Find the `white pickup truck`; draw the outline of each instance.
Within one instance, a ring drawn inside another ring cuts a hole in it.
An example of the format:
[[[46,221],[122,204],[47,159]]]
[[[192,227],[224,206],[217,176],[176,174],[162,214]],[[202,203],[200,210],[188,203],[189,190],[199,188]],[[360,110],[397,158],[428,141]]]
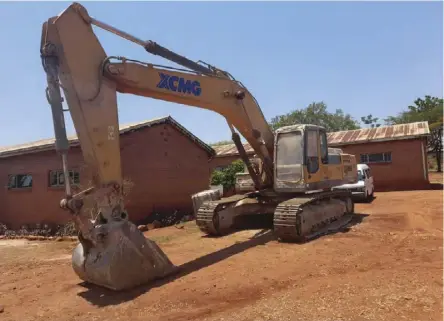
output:
[[[346,184],[335,187],[334,189],[343,189],[350,190],[354,198],[359,199],[366,201],[370,201],[373,197],[374,193],[374,184],[372,172],[369,166],[365,164],[357,164],[358,174],[358,182],[353,184]]]

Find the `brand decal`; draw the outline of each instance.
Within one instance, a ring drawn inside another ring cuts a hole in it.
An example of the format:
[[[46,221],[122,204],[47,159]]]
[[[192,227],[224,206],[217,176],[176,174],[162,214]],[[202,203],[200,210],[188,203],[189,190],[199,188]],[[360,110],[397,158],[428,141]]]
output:
[[[158,84],[157,83],[157,88],[164,89],[175,92],[183,93],[187,94],[191,94],[195,96],[200,96],[202,91],[199,81],[194,81],[188,80],[182,77],[174,76],[169,75],[161,72],[159,72],[160,80]]]

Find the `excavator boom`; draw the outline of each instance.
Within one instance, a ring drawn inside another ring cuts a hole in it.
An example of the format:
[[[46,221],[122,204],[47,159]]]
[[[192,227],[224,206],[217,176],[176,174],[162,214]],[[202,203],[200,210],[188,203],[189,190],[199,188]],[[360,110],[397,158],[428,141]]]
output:
[[[145,42],[89,16],[85,8],[78,3],[74,3],[59,15],[51,18],[43,24],[41,46],[42,63],[47,75],[47,97],[52,109],[57,151],[61,154],[66,178],[68,173],[67,155],[69,148],[64,122],[61,89],[68,105],[86,165],[92,174],[92,188],[72,196],[69,180],[66,180],[66,198],[61,202],[61,206],[71,211],[79,231],[80,244],[73,253],[73,268],[82,279],[114,289],[124,289],[171,273],[177,269],[154,242],[146,239],[128,219],[122,196],[122,179],[117,101],[117,92],[143,96],[211,110],[224,116],[232,132],[233,139],[250,172],[257,189],[269,188],[273,183],[272,175],[273,135],[256,101],[249,91],[227,73],[211,66],[204,66],[172,52],[151,41]],[[144,47],[148,52],[159,55],[188,68],[188,70],[153,65],[120,57],[108,57],[93,30],[92,23]],[[260,176],[252,167],[241,143],[240,137],[235,128],[244,136],[264,163],[265,176]],[[93,196],[99,210],[97,217],[93,222],[81,213],[84,198]],[[132,266],[132,273],[122,273],[126,265]],[[104,258],[97,262],[97,254]]]
[[[144,42],[117,29],[89,17],[84,7],[75,2],[61,14],[44,24],[42,42],[42,48],[54,47],[57,51],[58,65],[59,77],[82,148],[87,164],[95,167],[101,181],[119,181],[121,177],[120,168],[117,103],[116,92],[127,93],[213,110],[225,117],[232,133],[236,134],[234,128],[246,139],[265,164],[267,176],[263,182],[258,182],[258,188],[269,187],[272,183],[273,168],[272,161],[274,136],[256,101],[249,91],[240,83],[227,77],[225,73],[215,68],[211,69],[195,63],[164,48],[151,41]],[[183,70],[132,61],[118,56],[122,62],[118,64],[111,63],[112,57],[108,57],[93,31],[91,21],[112,32],[141,45],[148,50],[196,70]]]

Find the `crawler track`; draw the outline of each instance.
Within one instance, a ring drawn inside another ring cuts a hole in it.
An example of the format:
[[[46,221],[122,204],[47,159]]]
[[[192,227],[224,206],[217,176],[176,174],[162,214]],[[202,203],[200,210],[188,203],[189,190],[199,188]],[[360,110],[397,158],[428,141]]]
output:
[[[199,209],[197,213],[196,219],[196,223],[200,230],[205,233],[209,235],[219,235],[218,226],[218,220],[215,211],[220,202],[214,201],[209,202],[205,202]]]
[[[346,191],[329,191],[314,194],[309,196],[293,198],[279,204],[276,209],[274,215],[274,233],[280,240],[287,241],[293,241],[302,242],[320,235],[329,232],[333,227],[337,229],[347,224],[351,219],[351,215],[343,215],[353,213],[354,208],[350,193]],[[325,209],[331,199],[346,201],[350,202],[345,213],[332,210]],[[318,210],[316,214],[304,212],[304,209],[310,205],[314,205]],[[337,221],[334,225],[330,223]]]
[[[289,199],[279,203],[274,212],[274,218],[273,222],[275,235],[282,241],[293,242],[303,242],[318,236],[340,228],[347,224],[351,219],[351,215],[343,215],[353,213],[354,207],[351,198],[351,193],[347,191],[328,191],[310,195],[306,195]],[[208,235],[215,236],[219,236],[224,235],[227,231],[221,228],[219,222],[219,212],[233,204],[246,197],[241,195],[237,195],[222,200],[205,202],[198,211],[196,219],[196,223],[200,230]],[[344,212],[336,200],[349,201],[348,209]]]
[[[205,233],[212,236],[218,236],[223,235],[226,231],[220,229],[219,222],[219,216],[218,212],[222,209],[233,204],[242,199],[246,197],[242,195],[234,195],[234,196],[217,201],[213,201],[205,202],[199,209],[196,216],[196,223],[200,230]]]

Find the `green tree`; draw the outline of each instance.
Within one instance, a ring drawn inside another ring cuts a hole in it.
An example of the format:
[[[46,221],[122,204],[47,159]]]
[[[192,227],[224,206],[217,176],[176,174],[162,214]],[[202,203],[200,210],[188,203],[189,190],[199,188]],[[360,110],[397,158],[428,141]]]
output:
[[[443,113],[443,99],[426,95],[424,99],[418,98],[414,101],[414,105],[407,106],[409,110],[403,111],[396,116],[391,116],[385,119],[386,123],[390,125],[395,124],[409,123],[413,122],[422,121],[428,121],[430,125],[438,122],[442,123]]]
[[[436,122],[432,124],[431,124],[430,128],[431,132],[431,135],[428,141],[428,149],[435,154],[435,156],[437,163],[437,170],[438,172],[442,172],[442,165],[441,167],[442,162],[443,144],[442,140],[443,136],[443,123],[441,122]]]
[[[345,114],[341,109],[337,109],[333,114],[328,111],[325,102],[313,102],[304,109],[294,110],[286,114],[277,116],[272,118],[270,124],[273,130],[285,126],[297,124],[312,124],[325,127],[327,131],[332,132],[336,131],[358,129],[359,125],[349,114]]]
[[[211,146],[216,146],[229,144],[233,144],[233,141],[231,140],[220,140],[222,141],[218,141],[213,143],[208,144]]]
[[[396,116],[391,116],[385,119],[386,124],[399,124],[423,121],[427,121],[431,132],[431,136],[427,143],[428,150],[434,153],[437,161],[438,172],[442,171],[441,165],[443,148],[442,138],[443,134],[443,100],[444,99],[427,95],[423,98],[417,98],[414,102],[414,104],[409,106],[407,110],[400,113]]]
[[[366,125],[367,125],[372,128],[379,127],[382,125],[379,122],[379,118],[373,117],[372,114],[369,114],[369,115],[362,117],[361,118],[361,122]]]
[[[244,170],[244,164],[242,160],[236,160],[229,165],[225,168],[221,170],[214,170],[211,176],[211,185],[223,185],[224,189],[229,189],[235,186],[236,173],[243,172]]]

